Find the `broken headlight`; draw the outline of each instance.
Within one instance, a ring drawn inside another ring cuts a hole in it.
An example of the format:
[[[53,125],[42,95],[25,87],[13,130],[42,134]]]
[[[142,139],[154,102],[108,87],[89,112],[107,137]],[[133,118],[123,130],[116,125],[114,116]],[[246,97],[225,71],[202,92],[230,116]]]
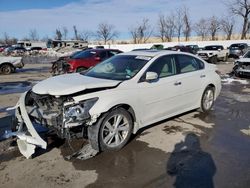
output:
[[[87,119],[91,117],[90,116],[89,111],[96,102],[99,99],[97,98],[93,98],[91,99],[87,99],[89,100],[82,101],[77,104],[66,106],[64,110],[64,121],[67,125],[67,123],[71,123],[82,122],[82,121]]]

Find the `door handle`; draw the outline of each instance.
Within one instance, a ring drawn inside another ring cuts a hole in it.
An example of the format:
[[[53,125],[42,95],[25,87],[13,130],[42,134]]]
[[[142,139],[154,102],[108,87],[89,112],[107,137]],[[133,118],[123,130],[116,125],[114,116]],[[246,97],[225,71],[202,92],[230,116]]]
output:
[[[206,75],[200,75],[200,78],[202,78],[206,77]]]
[[[175,82],[174,85],[176,86],[181,85],[181,82]]]

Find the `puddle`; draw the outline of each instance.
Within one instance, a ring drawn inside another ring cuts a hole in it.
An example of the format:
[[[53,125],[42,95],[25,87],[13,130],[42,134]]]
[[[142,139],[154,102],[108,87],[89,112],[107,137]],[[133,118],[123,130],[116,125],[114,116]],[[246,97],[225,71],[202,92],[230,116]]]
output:
[[[0,94],[9,94],[18,93],[22,93],[28,90],[32,87],[32,83],[30,82],[24,81],[22,82],[10,82],[0,83]]]
[[[119,151],[109,152],[103,152],[93,158],[84,161],[75,159],[72,162],[76,170],[95,170],[98,175],[98,178],[96,182],[86,187],[146,187],[153,184],[161,183],[165,184],[166,170],[166,163],[168,158],[168,154],[158,149],[150,148],[147,146],[148,144],[140,141],[132,140],[126,147]],[[64,153],[63,149],[61,153]],[[162,181],[164,182],[157,182]]]

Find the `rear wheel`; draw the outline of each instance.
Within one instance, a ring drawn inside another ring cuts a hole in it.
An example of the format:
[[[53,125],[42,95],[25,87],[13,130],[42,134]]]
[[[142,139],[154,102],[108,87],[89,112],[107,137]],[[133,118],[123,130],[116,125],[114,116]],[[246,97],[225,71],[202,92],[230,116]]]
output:
[[[0,72],[1,74],[5,74],[6,75],[11,73],[12,71],[12,66],[8,64],[3,64],[0,68]]]
[[[214,87],[208,86],[205,90],[202,96],[201,103],[201,108],[202,112],[206,113],[206,112],[210,111],[214,103]]]
[[[228,59],[228,54],[226,54],[223,60],[225,63]]]
[[[109,113],[105,118],[102,123],[100,127],[99,134],[100,149],[103,151],[116,150],[118,150],[125,146],[127,142],[128,142],[132,132],[132,119],[129,113],[125,109],[121,108],[117,108]]]

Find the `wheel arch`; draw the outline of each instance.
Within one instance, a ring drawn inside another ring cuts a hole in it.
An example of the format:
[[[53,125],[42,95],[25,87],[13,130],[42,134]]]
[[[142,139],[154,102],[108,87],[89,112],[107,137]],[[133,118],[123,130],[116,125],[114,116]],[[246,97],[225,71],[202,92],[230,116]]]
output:
[[[9,65],[13,68],[15,68],[13,64],[9,62],[3,62],[5,63],[1,63],[0,66],[1,67],[4,65]]]
[[[136,120],[136,116],[134,110],[130,105],[123,103],[120,104],[116,105],[112,107],[107,111],[109,111],[119,108],[123,108],[128,111],[131,116],[131,117],[134,123]]]

